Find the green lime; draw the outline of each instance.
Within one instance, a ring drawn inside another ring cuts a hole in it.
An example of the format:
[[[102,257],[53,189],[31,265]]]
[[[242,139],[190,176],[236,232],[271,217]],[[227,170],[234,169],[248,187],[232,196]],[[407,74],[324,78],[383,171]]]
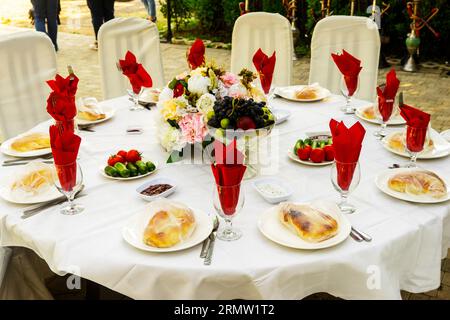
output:
[[[213,110],[209,111],[207,114],[207,118],[208,120],[212,118],[215,114]]]
[[[221,120],[220,124],[223,129],[226,129],[230,123],[230,120],[227,118],[225,118]]]

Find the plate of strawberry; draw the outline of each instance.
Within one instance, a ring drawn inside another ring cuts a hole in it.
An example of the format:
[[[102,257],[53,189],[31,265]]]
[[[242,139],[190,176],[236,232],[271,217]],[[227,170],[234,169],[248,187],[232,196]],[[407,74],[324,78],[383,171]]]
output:
[[[292,160],[306,165],[317,166],[323,166],[332,164],[334,161],[334,151],[332,143],[332,137],[327,133],[322,133],[318,134],[307,134],[307,137],[304,139],[298,139],[293,148],[288,151],[288,155]]]

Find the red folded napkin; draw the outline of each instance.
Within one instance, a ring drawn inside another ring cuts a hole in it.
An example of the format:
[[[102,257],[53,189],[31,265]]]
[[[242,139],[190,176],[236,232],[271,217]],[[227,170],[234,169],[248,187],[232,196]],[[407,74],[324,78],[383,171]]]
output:
[[[329,125],[331,131],[337,171],[337,181],[339,186],[345,191],[349,189],[360,153],[362,147],[362,143],[365,133],[364,127],[358,122],[348,129],[343,122],[338,122],[332,118]]]
[[[240,191],[240,184],[245,173],[246,167],[243,163],[243,156],[241,152],[237,150],[236,145],[236,140],[235,140],[227,146],[216,140],[214,143],[216,163],[211,165],[211,167],[216,183],[220,201],[223,212],[227,215],[234,215],[238,203]]]
[[[121,70],[124,75],[128,77],[134,93],[139,94],[142,88],[143,87],[150,88],[153,84],[151,77],[141,64],[137,62],[136,56],[132,52],[128,51],[127,52],[124,60],[119,59],[119,65]]]
[[[430,114],[429,114],[411,106],[404,104],[400,106],[400,114],[405,120],[407,125],[406,136],[406,146],[409,151],[414,152],[420,152],[423,150],[426,138],[428,126],[430,119]]]
[[[386,83],[383,87],[379,86],[377,87],[378,103],[378,107],[381,115],[384,122],[387,122],[392,114],[395,97],[397,93],[399,87],[400,81],[397,79],[396,74],[394,69],[391,69],[386,76]]]
[[[350,54],[344,50],[341,55],[337,54],[331,54],[334,61],[341,73],[343,74],[345,83],[347,87],[349,96],[353,95],[357,88],[358,82],[358,77],[360,72],[362,68],[361,65],[361,61]]]
[[[76,172],[77,168],[76,161],[81,140],[81,138],[70,131],[61,131],[57,126],[53,125],[49,128],[51,147],[55,165],[60,183],[64,191],[71,191],[76,183]]]
[[[270,58],[259,48],[258,51],[254,54],[253,59],[253,63],[259,75],[260,81],[265,94],[269,93],[272,81],[276,60],[276,54],[275,50]]]
[[[47,100],[47,112],[57,121],[69,121],[75,118],[77,111],[75,103],[75,95],[77,91],[77,87],[79,80],[74,74],[67,76],[69,77],[64,78],[57,74],[54,80],[48,80],[47,83],[52,90]]]
[[[427,128],[430,120],[430,114],[429,114],[411,106],[404,104],[400,106],[400,114],[405,120],[408,126],[409,126],[420,128]]]
[[[187,56],[187,60],[190,67],[193,70],[201,66],[205,63],[205,48],[204,44],[202,40],[197,38],[194,42],[192,46],[188,49]]]

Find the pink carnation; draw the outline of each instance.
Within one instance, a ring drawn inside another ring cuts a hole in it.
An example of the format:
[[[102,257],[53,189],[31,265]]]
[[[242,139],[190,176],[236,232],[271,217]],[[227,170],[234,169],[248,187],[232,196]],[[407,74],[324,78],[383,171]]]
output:
[[[226,88],[228,88],[232,86],[232,85],[237,83],[239,80],[233,73],[227,72],[225,74],[220,77],[220,79],[223,83]]]
[[[207,133],[207,129],[204,124],[202,114],[198,113],[192,113],[184,116],[178,123],[180,127],[183,137],[185,141],[191,144],[202,142]]]

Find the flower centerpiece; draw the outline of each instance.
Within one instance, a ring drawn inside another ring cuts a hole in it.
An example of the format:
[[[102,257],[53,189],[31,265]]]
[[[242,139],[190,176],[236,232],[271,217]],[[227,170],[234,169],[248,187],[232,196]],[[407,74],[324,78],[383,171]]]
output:
[[[258,104],[262,109],[265,104],[265,96],[260,87],[256,82],[257,76],[251,71],[244,69],[237,75],[226,71],[211,61],[206,61],[204,57],[205,48],[201,40],[197,39],[187,53],[187,58],[190,70],[179,75],[172,79],[162,91],[159,97],[158,108],[159,117],[158,128],[158,135],[160,143],[165,150],[170,153],[169,162],[183,155],[183,148],[189,145],[193,145],[211,141],[207,124],[213,127],[218,126],[225,129],[231,129],[237,126],[238,114],[247,115],[261,113],[254,108],[244,111],[247,106]],[[230,114],[227,122],[225,113],[215,114],[224,101],[231,106],[232,104],[236,107],[234,111],[229,109]],[[273,120],[273,116],[266,107],[265,113]],[[249,123],[247,119],[241,119],[242,124]],[[254,125],[262,124],[259,122]],[[254,126],[250,123],[249,127]]]

